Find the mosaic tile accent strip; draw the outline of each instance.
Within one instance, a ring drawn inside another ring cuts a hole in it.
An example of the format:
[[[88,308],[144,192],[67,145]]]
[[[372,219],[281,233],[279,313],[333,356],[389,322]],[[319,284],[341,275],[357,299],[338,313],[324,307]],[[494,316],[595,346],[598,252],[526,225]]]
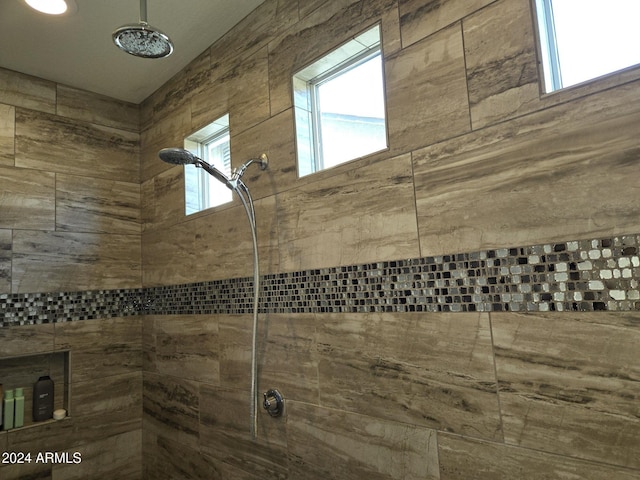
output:
[[[640,311],[640,235],[627,235],[612,238],[574,241],[373,263],[265,275],[261,278],[260,313],[328,313],[401,312],[586,311]],[[248,277],[142,289],[52,294],[0,295],[0,312],[3,326],[79,320],[143,314],[247,314],[252,312],[253,278]]]
[[[75,292],[8,294],[0,294],[0,310],[1,326],[29,325],[125,316],[136,315],[143,310],[142,300],[144,296],[142,289],[124,289],[118,290],[84,291]]]

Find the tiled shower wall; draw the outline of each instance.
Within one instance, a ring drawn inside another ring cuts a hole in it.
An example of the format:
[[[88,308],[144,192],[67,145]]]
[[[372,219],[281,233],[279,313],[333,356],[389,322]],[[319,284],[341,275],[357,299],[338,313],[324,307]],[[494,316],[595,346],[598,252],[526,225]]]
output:
[[[639,479],[640,314],[637,301],[640,191],[637,187],[640,113],[638,71],[631,70],[553,95],[540,95],[529,0],[448,0],[437,2],[402,0],[269,0],[141,105],[140,194],[135,160],[136,108],[4,71],[0,144],[3,198],[0,307],[11,313],[4,324],[46,322],[0,329],[3,354],[68,348],[77,354],[71,419],[47,428],[0,434],[0,447],[11,449],[83,449],[85,477],[117,470],[119,478],[140,478],[140,403],[143,407],[144,478],[435,479],[579,478],[591,479]],[[290,74],[377,21],[382,23],[389,129],[389,151],[302,179],[296,177]],[[184,137],[229,111],[234,165],[265,151],[271,159],[268,172],[249,171],[245,178],[256,200],[261,266],[265,281],[259,331],[259,391],[277,387],[286,397],[285,418],[273,420],[260,411],[258,441],[249,439],[249,387],[251,319],[245,295],[250,292],[251,236],[239,203],[185,218],[181,169],[157,161],[159,148],[181,145]],[[78,478],[77,468],[28,467],[44,478]],[[106,400],[92,386],[106,377],[111,392]],[[6,478],[20,478],[26,470],[3,468]],[[130,145],[126,155],[110,151],[115,145]],[[54,135],[61,125],[69,135]]]
[[[139,146],[139,107],[6,70],[0,70],[0,318],[0,363],[11,357],[70,350],[71,371],[69,417],[63,421],[0,433],[0,451],[32,453],[57,452],[78,452],[83,456],[81,465],[35,463],[18,465],[0,464],[0,478],[7,480],[30,478],[53,479],[118,477],[141,478],[142,411],[142,319],[128,310],[110,308],[124,303],[141,284]],[[6,389],[22,386],[28,391],[41,373],[35,370],[13,386],[8,379],[0,379]],[[96,301],[101,288],[111,303]],[[62,392],[66,386],[56,382],[56,392]],[[110,289],[122,289],[120,296]]]
[[[148,478],[198,478],[383,479],[640,478],[639,361],[638,248],[640,191],[637,187],[640,113],[638,71],[632,70],[549,96],[540,93],[531,6],[528,0],[453,0],[434,2],[405,0],[321,1],[269,0],[143,104],[141,144],[143,203],[143,287],[151,295],[150,315],[144,316],[144,462]],[[297,179],[290,76],[335,46],[381,21],[385,65],[390,150],[301,179]],[[230,112],[232,161],[235,165],[266,151],[271,168],[247,172],[247,182],[256,200],[261,271],[265,275],[259,337],[259,392],[277,387],[286,397],[286,415],[277,421],[260,411],[258,441],[249,439],[249,412],[251,236],[239,203],[185,218],[181,169],[157,161],[159,148],[182,145],[183,137]]]

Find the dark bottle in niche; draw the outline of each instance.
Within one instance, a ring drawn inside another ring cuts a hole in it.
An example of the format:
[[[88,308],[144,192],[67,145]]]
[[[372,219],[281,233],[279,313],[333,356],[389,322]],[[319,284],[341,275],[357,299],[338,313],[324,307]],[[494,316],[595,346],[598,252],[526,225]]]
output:
[[[53,415],[54,393],[54,381],[48,376],[43,376],[38,379],[34,386],[33,393],[33,421],[41,421],[51,419]]]

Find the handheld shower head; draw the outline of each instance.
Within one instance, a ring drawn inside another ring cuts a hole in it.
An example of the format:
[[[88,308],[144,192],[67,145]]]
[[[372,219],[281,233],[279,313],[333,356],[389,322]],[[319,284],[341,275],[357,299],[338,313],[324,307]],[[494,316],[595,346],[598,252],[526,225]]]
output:
[[[178,165],[191,164],[196,164],[203,161],[197,157],[187,150],[179,148],[165,148],[159,151],[158,155],[160,159],[167,163]]]
[[[167,163],[177,165],[183,165],[192,164],[198,167],[202,168],[219,181],[226,185],[230,190],[235,190],[236,187],[225,174],[220,171],[213,166],[204,161],[187,150],[179,148],[165,148],[159,151],[158,155],[160,159]]]
[[[173,51],[173,44],[167,35],[147,23],[147,15],[146,0],[140,0],[140,20],[138,24],[131,24],[122,26],[112,33],[112,37],[115,44],[124,51],[132,55],[145,58],[162,58],[170,55]]]

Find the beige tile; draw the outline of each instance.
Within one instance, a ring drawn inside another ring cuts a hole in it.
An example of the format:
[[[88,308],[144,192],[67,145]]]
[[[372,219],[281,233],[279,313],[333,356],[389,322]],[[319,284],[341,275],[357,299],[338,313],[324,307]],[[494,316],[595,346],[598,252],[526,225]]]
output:
[[[8,105],[0,104],[0,165],[10,166],[14,166],[15,146],[15,107]]]
[[[470,251],[504,246],[527,245],[571,238],[592,238],[640,231],[640,223],[635,206],[640,202],[640,191],[633,186],[637,153],[639,146],[636,125],[640,121],[637,86],[630,85],[598,94],[413,152],[416,192],[421,249],[423,255]]]
[[[202,280],[243,277],[253,277],[253,244],[251,231],[244,207],[234,206],[201,216],[195,220],[195,230],[196,234],[195,249],[197,260],[192,271],[193,277]],[[268,197],[255,201],[256,230],[260,270],[261,275],[279,271],[279,256],[277,230],[278,203],[276,198]],[[237,197],[233,201],[238,203]]]
[[[142,249],[143,253],[142,270],[143,274],[142,283],[144,287],[178,284],[196,281],[193,275],[193,270],[200,254],[195,249],[195,239],[196,235],[190,224],[179,224],[175,226],[146,231],[142,236]]]
[[[352,169],[340,174],[284,192],[277,197],[277,205],[280,263],[281,270],[286,271],[341,265],[419,256],[416,240],[416,229],[412,175],[410,164],[410,157],[406,155]]]
[[[135,132],[139,132],[139,106],[89,92],[57,84],[57,115],[87,122],[99,125],[103,125]]]
[[[11,293],[12,263],[12,230],[0,229],[0,293]]]
[[[188,105],[190,110],[190,121],[188,135],[213,122],[226,114],[230,112],[230,98],[233,88],[233,79],[237,79],[237,75],[215,75],[219,72],[213,70],[210,75],[207,82],[203,85],[201,89],[192,96]]]
[[[176,316],[156,317],[154,330],[155,344],[154,348],[155,358],[155,368],[158,374],[169,375],[212,384],[220,384],[220,380],[218,320],[215,316],[206,315],[186,316]]]
[[[33,459],[38,453],[49,451],[61,451],[68,448],[72,448],[83,443],[83,439],[78,436],[73,436],[76,425],[73,419],[69,417],[61,421],[51,422],[28,428],[18,429],[8,432],[7,439],[7,447],[8,451],[18,451],[26,453],[31,453]]]
[[[295,186],[298,182],[292,109],[288,109],[253,127],[238,134],[231,129],[231,155],[233,165],[240,165],[248,159],[257,157],[263,153],[268,154],[269,164],[267,170],[262,171],[258,166],[252,166],[245,174],[244,181],[249,187],[254,198],[260,198],[278,193]]]
[[[56,105],[56,87],[55,83],[42,79],[3,69],[0,69],[0,103],[27,108],[33,110],[50,113],[55,113]]]
[[[240,61],[252,55],[257,51],[265,47],[272,38],[280,34],[298,20],[298,0],[270,0],[262,3],[221,38],[211,46],[210,51],[211,65],[213,76],[217,77],[225,74],[227,70],[239,60]]]
[[[52,464],[34,463],[26,463],[24,464],[0,465],[0,477],[4,480],[22,480],[27,479],[48,480],[52,480]],[[2,449],[3,452],[7,450]]]
[[[286,314],[260,314],[259,319],[259,340],[258,344],[259,378],[260,394],[275,387],[289,398],[299,401],[318,404],[320,394],[318,376],[318,356],[316,350],[316,325],[318,320],[315,314],[298,314],[294,316]]]
[[[253,245],[251,232],[246,213],[236,197],[233,203],[211,209],[191,217],[186,222],[160,228],[146,229],[142,237],[144,257],[144,286],[206,281],[227,278],[253,276]],[[260,269],[261,274],[277,271],[278,265],[276,207],[276,199],[272,196],[255,202]],[[167,177],[168,200],[176,197],[176,192],[181,186],[173,179],[181,179],[181,177]],[[162,212],[163,203],[157,206],[158,217],[167,214],[166,222],[179,215],[178,210],[172,207],[169,200],[169,212]],[[159,187],[155,194],[159,198],[164,198]]]
[[[262,472],[263,478],[289,478],[287,468],[287,440],[283,418],[271,418],[264,411],[259,412],[257,436],[252,440],[250,433],[251,416],[249,414],[249,404],[250,398],[249,389],[237,390],[216,387],[204,384],[201,387],[201,436],[200,451],[216,460],[217,464],[224,464],[245,472]]]
[[[164,376],[145,372],[143,377],[143,401],[144,427],[145,433],[171,439],[180,443],[185,447],[198,448],[200,433],[199,421],[200,413],[200,399],[198,383],[174,377]]]
[[[323,408],[299,402],[290,402],[287,406],[289,413],[287,424],[287,434],[289,441],[291,478],[357,480],[365,478],[378,480],[389,479],[440,479],[439,474],[436,432],[432,430],[342,411]]]
[[[182,148],[184,145],[184,140],[188,135],[192,133],[191,124],[191,111],[188,104],[182,106],[179,110],[173,111],[171,115],[161,118],[153,124],[153,126],[143,131],[140,136],[140,157],[139,161],[141,181],[146,181],[158,174],[174,167],[160,160],[157,153],[163,148],[172,147]]]
[[[121,418],[141,418],[142,414],[141,408],[142,402],[142,372],[138,371],[117,375],[103,375],[99,378],[75,382],[71,387],[71,401],[68,413],[74,417],[84,417],[98,414],[106,417],[117,416]],[[82,356],[73,356],[76,363],[82,360]]]
[[[252,327],[253,323],[251,314],[245,315],[227,315],[219,317],[220,359],[220,385],[226,389],[242,391],[246,391],[248,397],[251,385],[251,365]],[[248,403],[245,411],[249,411]]]
[[[239,133],[265,120],[270,117],[268,51],[266,46],[245,60],[226,74],[225,80],[230,82],[229,97],[229,130]]]
[[[376,23],[382,21],[383,37],[383,50],[386,56],[399,50],[399,22],[397,8],[397,0],[367,0],[363,2],[354,2],[350,0],[331,1],[314,11],[281,35],[274,38],[269,44],[269,70],[271,114],[274,115],[292,106],[291,80],[293,75],[320,57],[333,50]]]
[[[385,65],[389,138],[391,152],[405,152],[468,132],[470,128],[470,122],[465,72],[465,64],[462,35],[460,24],[456,24],[407,48],[387,59]]]
[[[23,109],[16,109],[16,166],[47,172],[65,173],[75,175],[86,175],[89,171],[93,177],[131,182],[137,182],[139,178],[139,134],[132,132]]]
[[[559,479],[604,480],[637,480],[640,476],[640,472],[602,464],[589,462],[527,449],[486,442],[439,433],[438,438],[441,480],[508,480],[519,479],[536,480]]]
[[[75,384],[83,382],[88,385],[90,381],[94,384],[107,376],[133,374],[140,371],[142,366],[142,326],[140,317],[127,317],[121,318],[90,320],[85,320],[73,322],[60,322],[55,324],[55,349],[60,350],[71,350],[71,382]]]
[[[60,231],[106,233],[136,235],[141,233],[140,209],[140,188],[139,184],[59,174],[56,178],[56,229]]]
[[[460,20],[491,3],[496,0],[445,0],[426,2],[422,0],[400,0],[399,5],[402,42],[404,48]]]
[[[224,480],[247,479],[248,477],[227,476],[225,467],[216,460],[200,453],[199,449],[186,446],[169,438],[153,436],[152,440],[144,443],[143,457],[144,471],[143,478],[158,480],[189,479]],[[263,477],[255,476],[256,480]]]
[[[210,72],[210,58],[208,49],[192,61],[169,81],[162,86],[147,99],[143,103],[142,109],[146,112],[142,114],[146,118],[141,122],[144,130],[153,123],[158,123],[170,118],[183,109],[185,105],[189,103],[189,99],[198,94],[209,82]]]
[[[473,128],[475,129],[526,113],[540,108],[539,99],[540,89],[538,78],[533,23],[531,16],[531,3],[527,0],[501,0],[480,11],[464,21],[464,39],[469,95]]]
[[[155,319],[159,317],[151,315],[144,315],[142,318],[142,346],[143,358],[142,362],[143,372],[157,373],[156,356]]]
[[[141,430],[136,430],[99,440],[70,451],[70,459],[77,452],[82,460],[78,463],[58,464],[53,467],[53,480],[78,480],[90,478],[117,478],[121,480],[139,480],[141,476],[142,455],[141,442]]]
[[[582,322],[579,315],[570,313],[538,315],[510,314],[491,314],[503,421],[506,443],[640,470],[640,458],[637,454],[640,444],[640,388],[637,380],[640,376],[640,331],[639,327],[609,326]]]
[[[14,230],[12,290],[16,293],[130,288],[138,288],[140,284],[140,242],[138,236],[126,235],[104,235],[88,233],[76,233]]]
[[[358,3],[358,0],[308,0],[304,2],[299,2],[300,4],[298,8],[300,17],[302,19],[314,12],[322,7],[326,12],[329,12],[333,15],[337,14],[342,9],[355,3]]]
[[[320,398],[321,405],[455,433],[501,441],[502,435],[498,407],[497,387],[493,363],[488,314],[375,314],[331,315],[318,316],[318,335]]]
[[[34,325],[25,325],[10,327],[0,328],[0,345],[2,345],[2,352],[1,357],[8,357],[49,352],[54,350],[54,323]]]
[[[53,230],[55,222],[55,176],[50,173],[11,167],[0,167],[0,190],[2,194],[0,198],[0,228],[34,229]]]
[[[162,229],[182,222],[185,218],[185,191],[184,166],[174,166],[174,167],[160,173],[144,184],[146,198],[144,198],[145,203],[143,212],[144,230]]]

